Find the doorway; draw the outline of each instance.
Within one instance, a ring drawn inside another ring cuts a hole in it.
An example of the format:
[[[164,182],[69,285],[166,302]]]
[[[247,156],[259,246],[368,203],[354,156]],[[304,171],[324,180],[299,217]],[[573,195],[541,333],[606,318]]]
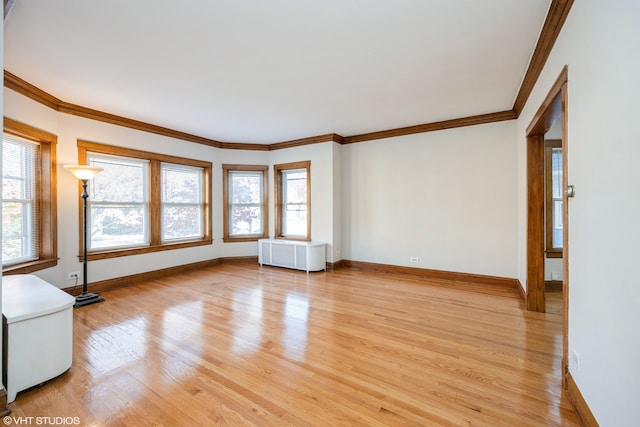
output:
[[[526,145],[527,203],[527,253],[526,306],[529,311],[546,312],[545,283],[545,265],[547,244],[545,201],[546,197],[545,184],[545,135],[559,120],[562,128],[560,142],[562,149],[562,189],[567,188],[567,94],[568,68],[565,66],[527,129]],[[565,379],[568,367],[568,289],[569,285],[568,264],[568,208],[567,197],[562,190],[562,304],[563,326],[563,354],[562,358],[563,386],[565,386]]]

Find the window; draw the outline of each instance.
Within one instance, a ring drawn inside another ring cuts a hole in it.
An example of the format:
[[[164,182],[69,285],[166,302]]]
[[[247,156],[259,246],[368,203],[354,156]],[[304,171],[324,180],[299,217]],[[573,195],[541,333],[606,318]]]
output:
[[[149,236],[147,223],[149,216],[149,189],[148,178],[149,162],[145,160],[92,153],[87,153],[87,160],[89,165],[105,168],[89,182],[88,217],[88,250],[149,245]]]
[[[310,241],[310,161],[292,163],[274,165],[274,171],[276,202],[276,238],[284,238]]]
[[[39,174],[37,170],[37,164],[39,160],[38,149],[38,144],[5,134],[3,141],[3,231],[2,254],[3,264],[11,264],[32,261],[38,258],[38,236]]]
[[[102,167],[103,171],[90,181],[89,212],[88,224],[90,228],[88,260],[100,259],[201,245],[211,244],[211,163],[207,162],[83,141],[78,141],[79,163]]]
[[[57,225],[55,187],[55,152],[56,136],[8,118],[4,118],[4,128],[2,154],[3,165],[2,172],[2,256],[3,274],[24,274],[57,265]]]
[[[204,229],[203,214],[203,168],[199,168],[167,163],[161,163],[162,209],[162,242],[198,238],[202,238]]]
[[[223,165],[223,198],[224,220],[224,241],[251,241],[268,236],[267,217],[267,184],[266,179],[268,166],[236,165]]]
[[[546,199],[545,203],[546,233],[546,249],[547,257],[562,257],[563,239],[563,198],[562,159],[563,155],[560,140],[549,140],[545,142],[545,183]]]

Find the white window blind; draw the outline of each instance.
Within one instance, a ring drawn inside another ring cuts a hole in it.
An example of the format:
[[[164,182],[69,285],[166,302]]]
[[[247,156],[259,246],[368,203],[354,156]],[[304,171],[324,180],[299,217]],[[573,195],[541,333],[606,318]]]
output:
[[[39,259],[39,233],[38,224],[40,176],[39,165],[39,144],[4,133],[2,157],[3,164],[2,175],[2,215],[3,219],[2,228],[2,265],[10,265]]]

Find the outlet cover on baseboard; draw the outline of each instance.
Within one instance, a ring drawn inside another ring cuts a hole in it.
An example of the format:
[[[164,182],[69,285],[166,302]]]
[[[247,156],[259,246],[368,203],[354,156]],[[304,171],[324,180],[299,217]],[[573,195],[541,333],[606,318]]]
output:
[[[574,349],[572,349],[571,354],[571,359],[572,363],[578,373],[581,369],[581,358],[578,352]]]

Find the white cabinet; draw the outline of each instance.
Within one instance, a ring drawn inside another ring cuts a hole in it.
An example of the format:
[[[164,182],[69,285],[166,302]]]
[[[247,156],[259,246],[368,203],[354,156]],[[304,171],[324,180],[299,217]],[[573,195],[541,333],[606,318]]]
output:
[[[308,272],[326,270],[326,244],[324,243],[275,239],[260,239],[258,242],[258,256],[260,265],[269,265],[303,270]]]
[[[67,371],[72,364],[73,332],[73,312],[74,297],[34,275],[27,274],[3,277],[2,288],[3,296],[2,301],[4,344],[3,377],[7,392],[7,403],[14,401],[18,392],[53,378]]]

